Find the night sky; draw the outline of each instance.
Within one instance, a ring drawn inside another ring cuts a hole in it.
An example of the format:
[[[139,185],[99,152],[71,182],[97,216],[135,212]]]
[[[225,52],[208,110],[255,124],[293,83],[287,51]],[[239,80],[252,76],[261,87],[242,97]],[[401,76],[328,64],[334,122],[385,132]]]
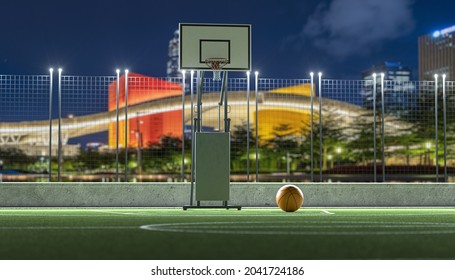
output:
[[[309,0],[255,1],[236,0],[222,1],[209,0],[123,1],[114,0],[108,1],[42,1],[0,0],[0,74],[48,74],[47,69],[51,66],[64,68],[64,74],[75,75],[114,75],[116,67],[127,68],[131,71],[161,77],[165,76],[169,41],[180,23],[241,23],[252,24],[253,68],[261,72],[261,77],[276,78],[307,78],[310,71],[323,71],[325,78],[361,79],[361,71],[385,61],[399,61],[413,69],[415,79],[417,75],[417,37],[455,24],[455,1],[369,0]]]

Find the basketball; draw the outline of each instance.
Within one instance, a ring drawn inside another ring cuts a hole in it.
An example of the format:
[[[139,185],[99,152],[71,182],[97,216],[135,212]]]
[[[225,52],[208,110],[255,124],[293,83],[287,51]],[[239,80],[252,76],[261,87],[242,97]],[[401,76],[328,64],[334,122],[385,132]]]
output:
[[[276,198],[276,202],[279,207],[284,211],[289,212],[294,212],[298,210],[303,204],[304,200],[304,197],[302,192],[297,186],[293,185],[284,185],[277,191]]]

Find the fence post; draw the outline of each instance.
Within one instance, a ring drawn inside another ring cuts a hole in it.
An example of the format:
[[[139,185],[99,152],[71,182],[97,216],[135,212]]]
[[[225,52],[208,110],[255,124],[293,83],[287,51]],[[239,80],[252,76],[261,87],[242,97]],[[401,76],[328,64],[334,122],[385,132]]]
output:
[[[382,139],[381,143],[382,155],[382,182],[385,182],[385,122],[384,124],[385,116],[385,111],[384,84],[384,73],[381,73],[381,127],[382,133],[381,137]]]
[[[247,78],[247,144],[246,150],[247,156],[247,182],[251,181],[250,180],[250,106],[250,71],[248,71],[246,72]]]
[[[258,77],[259,73],[257,70],[255,73],[255,103],[256,108],[255,129],[256,127],[255,136],[256,140],[255,155],[255,160],[256,178],[256,182],[258,182],[258,166],[259,168],[258,161],[258,117]]]
[[[319,164],[320,168],[319,173],[320,180],[318,181],[322,182],[323,180],[322,172],[323,166],[323,137],[322,132],[323,134],[322,121],[322,74],[320,71],[318,74],[319,82],[318,80],[319,85],[319,89],[318,87],[319,93],[319,139],[320,143],[319,144],[320,156],[320,160]]]
[[[182,182],[186,181],[185,180],[185,94],[186,82],[185,77],[186,71],[182,69],[182,150],[181,177]]]
[[[116,181],[120,183],[119,172],[119,100],[120,84],[120,80],[119,82],[120,76],[120,71],[118,68],[116,71],[117,76],[116,85]]]
[[[59,68],[58,71],[58,182],[61,182],[62,153],[61,124],[61,110],[62,112],[61,103],[61,84],[62,72],[62,68]]]
[[[314,183],[314,164],[313,166],[314,158],[314,151],[313,144],[314,140],[313,139],[313,125],[314,105],[314,74],[312,71],[310,74],[311,83],[310,96],[310,181]]]
[[[194,70],[191,70],[190,74],[190,82],[191,110],[190,114],[191,114],[191,144],[191,172],[190,179],[191,183],[190,194],[190,203],[191,207],[193,205],[194,183],[194,176],[195,166],[194,162],[195,156],[195,128],[194,113],[193,115],[194,109],[194,96],[193,98],[194,92]]]
[[[374,151],[373,149],[374,157],[374,182],[377,182],[377,149],[376,132],[377,128],[376,117],[376,96],[377,86],[376,73],[373,73],[373,121],[373,141]]]
[[[125,175],[124,173],[125,182],[128,182],[128,134],[129,136],[128,125],[129,121],[128,120],[128,76],[129,70],[125,68],[125,130],[124,128],[125,136]]]
[[[49,168],[48,175],[48,181],[51,182],[52,180],[52,111],[53,81],[53,68],[50,68],[49,71],[50,78],[49,83],[49,155],[48,170]]]
[[[444,158],[444,182],[448,182],[447,165],[447,135],[446,137],[447,131],[447,123],[446,96],[446,74],[442,74],[443,84],[442,83],[443,90],[443,127],[444,147],[444,154],[443,152]]]
[[[434,87],[435,95],[435,154],[436,178],[436,182],[439,182],[439,170],[438,159],[439,161],[438,152],[438,74],[436,74],[434,75],[435,81],[435,89]]]

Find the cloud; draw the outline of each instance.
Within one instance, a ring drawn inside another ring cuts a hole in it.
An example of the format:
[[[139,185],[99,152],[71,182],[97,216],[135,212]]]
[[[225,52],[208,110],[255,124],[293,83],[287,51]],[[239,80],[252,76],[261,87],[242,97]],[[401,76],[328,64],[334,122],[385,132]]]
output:
[[[299,37],[304,45],[311,44],[320,49],[335,57],[343,59],[355,55],[366,55],[370,53],[374,50],[380,49],[384,42],[402,37],[410,33],[414,28],[415,24],[412,13],[413,0],[332,0],[328,5],[324,4],[320,4],[314,13],[310,16],[305,24]]]

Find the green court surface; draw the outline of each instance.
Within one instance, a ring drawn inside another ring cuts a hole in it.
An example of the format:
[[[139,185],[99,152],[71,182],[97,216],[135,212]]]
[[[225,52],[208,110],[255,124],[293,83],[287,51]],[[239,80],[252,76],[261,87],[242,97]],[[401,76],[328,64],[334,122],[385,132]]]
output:
[[[0,208],[0,259],[176,259],[383,259],[455,259],[455,209],[444,208],[432,209],[387,208],[367,209],[329,209],[303,208],[293,213],[286,213],[277,208],[258,209],[246,208],[240,211],[219,209],[191,209],[184,211],[179,208],[89,208],[85,209],[35,208]]]

